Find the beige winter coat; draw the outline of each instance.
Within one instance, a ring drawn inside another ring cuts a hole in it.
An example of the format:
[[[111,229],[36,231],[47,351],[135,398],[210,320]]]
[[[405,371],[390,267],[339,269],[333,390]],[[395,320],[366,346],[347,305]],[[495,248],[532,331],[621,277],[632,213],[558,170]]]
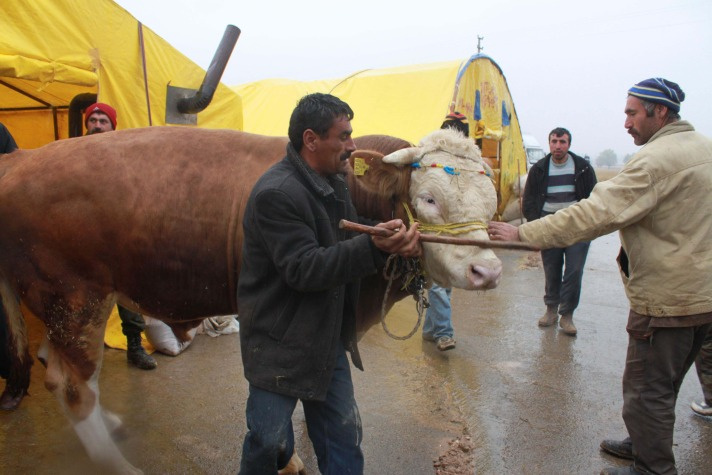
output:
[[[643,315],[662,317],[695,315],[712,311],[712,141],[695,131],[688,121],[678,121],[661,128],[639,152],[635,154],[616,177],[597,184],[589,198],[547,217],[519,226],[519,239],[545,248],[566,246],[620,230],[621,244],[628,257],[628,277],[621,268],[621,274],[632,310]]]

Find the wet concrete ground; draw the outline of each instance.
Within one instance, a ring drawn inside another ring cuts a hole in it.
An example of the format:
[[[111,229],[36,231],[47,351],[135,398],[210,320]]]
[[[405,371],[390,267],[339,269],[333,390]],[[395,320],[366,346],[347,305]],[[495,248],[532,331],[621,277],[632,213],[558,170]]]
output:
[[[355,390],[364,426],[364,448],[367,474],[432,474],[440,456],[442,473],[511,474],[597,474],[603,467],[626,465],[598,451],[600,439],[626,435],[621,416],[621,382],[627,342],[626,331],[627,303],[614,260],[618,247],[616,234],[597,239],[591,247],[585,273],[581,303],[574,318],[580,334],[573,339],[553,328],[539,329],[535,323],[543,311],[543,273],[535,253],[503,251],[504,274],[500,288],[484,293],[453,291],[453,315],[458,348],[443,354],[417,336],[403,342],[389,338],[380,327],[374,327],[361,342],[367,372],[354,371]],[[124,352],[106,349],[100,385],[103,406],[123,416],[127,431],[118,445],[130,461],[148,474],[236,474],[245,427],[244,408],[247,386],[242,374],[237,334],[212,338],[200,334],[184,354],[174,358],[158,355],[159,368],[151,372],[127,367]],[[101,473],[89,460],[55,400],[43,387],[44,368],[35,364],[30,395],[16,412],[0,414],[0,474],[80,474]],[[693,368],[683,384],[677,408],[675,450],[680,474],[712,473],[712,422],[691,413],[688,403],[702,393]],[[417,319],[412,300],[402,301],[388,317],[389,328],[400,335],[408,332]],[[311,474],[318,474],[300,409],[294,417],[298,448]],[[469,436],[471,450],[453,449],[452,440],[466,441]],[[38,324],[31,322],[34,349],[40,335]]]

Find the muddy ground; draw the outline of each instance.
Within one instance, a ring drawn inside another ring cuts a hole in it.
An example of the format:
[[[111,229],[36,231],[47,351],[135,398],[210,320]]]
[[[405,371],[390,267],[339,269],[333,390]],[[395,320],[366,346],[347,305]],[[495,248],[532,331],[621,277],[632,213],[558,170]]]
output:
[[[542,313],[543,273],[536,253],[508,251],[498,253],[505,264],[502,285],[491,292],[453,292],[453,318],[458,348],[442,354],[418,335],[404,342],[389,338],[380,327],[374,327],[361,342],[366,371],[353,373],[364,429],[363,447],[367,474],[597,474],[604,467],[626,464],[599,452],[600,439],[626,435],[621,416],[621,380],[627,342],[625,330],[627,303],[614,261],[618,246],[616,234],[594,240],[586,267],[583,295],[574,319],[580,334],[574,339],[553,328],[539,329],[535,322]],[[213,338],[200,334],[184,354],[174,358],[158,354],[159,368],[150,372],[127,367],[124,351],[106,349],[100,385],[102,403],[125,419],[125,434],[118,444],[127,458],[147,474],[235,474],[239,466],[241,443],[245,432],[244,413],[247,385],[242,375],[238,335]],[[10,474],[89,474],[102,472],[92,465],[54,399],[43,387],[44,368],[35,364],[30,395],[16,412],[0,414],[0,472]],[[677,408],[675,451],[681,474],[711,473],[712,461],[712,422],[691,414],[688,403],[701,395],[694,369],[684,382]],[[412,300],[402,301],[388,317],[389,328],[399,334],[408,333],[417,319]],[[298,448],[311,474],[318,473],[300,410],[294,416]],[[30,325],[35,349],[41,330],[35,322]]]

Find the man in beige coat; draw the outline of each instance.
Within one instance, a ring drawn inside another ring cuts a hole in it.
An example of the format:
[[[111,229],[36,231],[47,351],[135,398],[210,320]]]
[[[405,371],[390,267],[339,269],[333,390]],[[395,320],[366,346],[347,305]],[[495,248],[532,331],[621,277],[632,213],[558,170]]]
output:
[[[684,376],[694,361],[712,321],[712,215],[709,211],[712,207],[712,140],[696,132],[689,122],[680,120],[679,109],[685,95],[676,83],[660,78],[652,78],[639,82],[628,91],[625,126],[637,145],[643,146],[614,178],[597,184],[590,197],[554,214],[516,228],[505,223],[490,223],[489,232],[493,240],[520,240],[545,248],[566,246],[619,230],[622,247],[618,259],[621,275],[630,304],[627,328],[629,340],[623,383],[623,418],[630,436],[623,441],[605,440],[600,444],[603,451],[634,460],[630,467],[603,469],[602,474],[642,473],[649,474],[677,474],[672,447],[676,399]]]

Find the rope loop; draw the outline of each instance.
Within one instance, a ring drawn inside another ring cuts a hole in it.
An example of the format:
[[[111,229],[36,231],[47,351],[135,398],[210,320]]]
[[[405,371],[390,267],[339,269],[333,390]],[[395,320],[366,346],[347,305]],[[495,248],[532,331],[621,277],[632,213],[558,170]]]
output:
[[[383,270],[383,276],[388,281],[384,297],[382,302],[381,315],[381,320],[382,326],[387,335],[396,340],[406,340],[413,336],[421,326],[423,318],[423,311],[429,307],[429,303],[425,295],[425,284],[426,280],[421,265],[420,260],[416,258],[406,258],[393,254],[388,257],[388,258]],[[416,302],[416,309],[418,313],[418,319],[413,329],[406,336],[400,336],[396,335],[390,331],[386,323],[386,306],[392,283],[397,279],[401,279],[402,283],[402,289],[411,294]]]

